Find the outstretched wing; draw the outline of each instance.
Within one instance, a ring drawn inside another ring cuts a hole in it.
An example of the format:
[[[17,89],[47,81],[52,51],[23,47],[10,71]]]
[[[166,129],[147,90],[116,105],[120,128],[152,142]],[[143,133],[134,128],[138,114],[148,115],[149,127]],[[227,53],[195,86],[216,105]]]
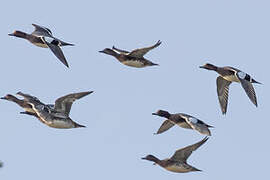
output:
[[[222,114],[226,114],[228,101],[229,90],[229,86],[231,83],[231,82],[226,80],[220,76],[218,76],[216,81],[217,87],[217,92],[220,105],[222,112]]]
[[[46,41],[44,37],[41,37],[42,41],[47,45],[54,54],[65,66],[69,67],[69,66],[65,57],[60,47],[59,46],[52,43]]]
[[[254,88],[251,82],[248,81],[244,79],[239,78],[240,81],[242,86],[244,89],[247,95],[254,105],[257,106],[257,100]]]
[[[173,123],[169,120],[165,120],[160,127],[157,132],[157,133],[154,134],[160,134],[166,131],[175,125],[174,123]]]
[[[177,150],[171,158],[171,160],[183,162],[187,162],[186,161],[188,158],[192,153],[194,151],[197,149],[208,140],[208,137],[205,137],[204,139],[199,142],[194,144],[181,149]]]
[[[52,34],[51,30],[45,27],[34,24],[32,24],[35,28],[35,29],[32,33],[32,35],[40,36],[44,36],[53,37]]]
[[[211,136],[211,133],[206,124],[202,121],[194,117],[191,116],[189,117],[184,118],[186,122],[190,125],[192,129],[197,131],[202,134],[209,136]]]
[[[136,49],[130,52],[128,55],[134,57],[138,58],[142,58],[146,53],[153,49],[157,47],[161,44],[161,43],[160,39],[155,45],[148,47],[144,48]]]
[[[69,115],[71,107],[74,101],[83,97],[93,92],[94,91],[86,91],[88,92],[84,92],[69,94],[65,96],[58,98],[55,102],[54,110],[58,111],[56,112],[61,112],[67,115]]]

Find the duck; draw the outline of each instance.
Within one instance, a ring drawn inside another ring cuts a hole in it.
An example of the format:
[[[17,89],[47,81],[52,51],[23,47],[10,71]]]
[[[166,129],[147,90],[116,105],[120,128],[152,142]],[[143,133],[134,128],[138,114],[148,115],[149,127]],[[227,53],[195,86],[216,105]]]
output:
[[[208,137],[205,137],[204,139],[192,145],[179,149],[175,152],[171,158],[166,158],[168,159],[161,160],[153,155],[146,155],[148,156],[141,158],[144,160],[146,160],[151,161],[163,168],[169,171],[179,173],[184,173],[198,171],[203,171],[192,166],[187,163],[187,160],[192,153],[194,151],[200,147],[202,145],[208,140]]]
[[[158,130],[155,134],[160,134],[168,130],[175,125],[177,125],[183,128],[188,129],[192,129],[197,131],[201,134],[209,136],[211,136],[211,132],[209,129],[209,128],[213,128],[213,126],[209,125],[198,119],[190,115],[183,113],[170,114],[168,111],[163,110],[159,110],[156,112],[151,114],[154,115],[166,118],[166,119],[162,124]]]
[[[218,67],[212,64],[208,63],[204,65],[199,67],[207,70],[216,71],[219,75],[216,80],[217,88],[217,93],[222,113],[222,114],[226,114],[227,110],[228,99],[229,91],[229,87],[232,82],[235,82],[240,83],[250,100],[256,107],[258,106],[257,101],[256,94],[253,86],[252,83],[263,84],[255,80],[248,74],[236,68],[228,66],[222,67]]]
[[[74,46],[74,44],[68,43],[56,38],[52,35],[52,31],[48,28],[35,24],[31,24],[34,26],[35,30],[30,34],[20,31],[16,30],[12,33],[8,34],[10,36],[14,36],[20,38],[26,39],[27,40],[31,43],[39,47],[45,48],[49,48],[60,61],[67,67],[69,67],[68,63],[60,47],[63,46]]]
[[[85,126],[77,123],[72,120],[69,116],[71,108],[72,105],[74,101],[92,93],[94,91],[88,91],[86,92],[74,93],[63,96],[57,99],[56,100],[54,105],[45,105],[40,103],[33,98],[29,95],[18,91],[17,95],[24,97],[27,102],[32,106],[32,108],[36,113],[41,120],[48,126],[53,128],[64,129],[87,127]]]
[[[10,94],[8,94],[5,96],[0,98],[1,99],[10,101],[15,103],[21,107],[26,111],[22,112],[19,113],[23,114],[26,114],[34,116],[37,118],[39,118],[35,111],[32,108],[32,107],[27,101],[19,99],[16,97]],[[35,98],[34,96],[33,98]]]
[[[143,48],[136,49],[131,51],[131,52],[124,50],[119,49],[114,46],[113,45],[112,49],[108,48],[103,49],[105,50],[99,51],[100,53],[104,53],[112,56],[116,58],[118,61],[127,66],[138,68],[141,68],[149,66],[158,66],[159,64],[154,63],[144,58],[144,55],[151,50],[157,47],[161,44],[161,43],[160,39],[157,43],[152,46]]]
[[[40,121],[48,126],[53,128],[64,129],[76,128],[83,127],[87,127],[85,126],[77,123],[72,120],[69,116],[71,108],[73,102],[87,95],[92,93],[94,91],[88,91],[86,92],[74,93],[66,95],[57,99],[54,104],[46,104],[42,103],[39,99],[34,96],[20,92],[16,93],[18,95],[23,97],[25,99],[21,100],[19,99],[14,96],[9,94],[1,98],[1,99],[5,99],[14,102],[20,106],[24,108],[25,112],[21,112],[22,114],[26,114],[31,115],[37,117]]]

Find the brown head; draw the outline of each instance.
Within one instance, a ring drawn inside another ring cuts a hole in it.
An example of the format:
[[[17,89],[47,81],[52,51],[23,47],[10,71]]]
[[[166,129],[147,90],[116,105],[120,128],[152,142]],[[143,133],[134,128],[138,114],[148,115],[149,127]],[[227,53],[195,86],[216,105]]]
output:
[[[209,70],[213,70],[216,71],[217,70],[217,66],[214,65],[209,63],[207,63],[204,65],[199,67],[202,68]]]
[[[5,95],[7,96],[1,97],[0,98],[1,99],[12,101],[15,101],[20,100],[14,96],[10,94]]]
[[[20,31],[14,31],[14,32],[7,35],[12,36],[13,36],[21,38],[25,38],[26,39],[28,35],[27,33]]]
[[[109,48],[105,48],[104,50],[98,52],[103,53],[114,56],[114,57],[118,57],[120,55],[118,53]]]
[[[152,155],[147,155],[146,157],[140,158],[144,160],[152,161],[158,164],[160,161],[159,159]]]
[[[156,111],[158,112],[152,113],[152,115],[156,115],[162,117],[168,118],[172,115],[167,111],[161,110]]]

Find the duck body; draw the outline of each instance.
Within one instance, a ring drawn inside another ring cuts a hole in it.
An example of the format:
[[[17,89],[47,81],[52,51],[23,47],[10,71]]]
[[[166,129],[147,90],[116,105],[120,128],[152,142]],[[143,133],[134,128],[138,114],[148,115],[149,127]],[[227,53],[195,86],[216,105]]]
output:
[[[159,65],[148,60],[143,57],[147,52],[156,47],[160,45],[161,43],[159,40],[156,44],[150,47],[138,49],[136,49],[130,52],[116,48],[113,45],[112,49],[108,48],[106,48],[103,50],[98,52],[104,53],[110,55],[114,57],[120,62],[125,65],[132,67],[141,68],[148,66],[155,66]]]
[[[170,114],[168,111],[160,110],[159,109],[156,113],[152,113],[152,115],[156,115],[161,117],[165,117],[166,119],[160,127],[156,134],[160,134],[166,131],[175,125],[177,125],[183,128],[187,129],[191,129],[195,130],[204,135],[211,136],[211,131],[208,129],[213,127],[194,117],[190,115],[183,113]]]
[[[62,129],[76,128],[79,127],[86,127],[75,122],[68,116],[63,113],[54,112],[54,109],[49,109],[51,108],[45,105],[37,104],[32,103],[33,109],[34,109],[38,116],[42,121],[43,122],[50,127]]]
[[[51,30],[45,27],[34,24],[32,24],[35,28],[35,30],[30,34],[21,31],[17,31],[17,30],[12,33],[8,34],[10,36],[14,36],[20,38],[22,38],[27,40],[31,43],[39,47],[46,48],[50,48],[50,49],[54,54],[65,66],[69,67],[69,66],[63,53],[60,47],[63,46],[74,46],[74,44],[68,43],[54,37],[52,34]]]
[[[216,80],[217,88],[217,92],[222,112],[222,114],[226,114],[227,110],[228,99],[229,91],[229,87],[232,82],[236,82],[241,84],[247,95],[251,101],[256,107],[257,105],[257,100],[255,91],[252,85],[252,83],[256,83],[261,84],[261,83],[255,80],[248,74],[236,68],[228,66],[222,67],[218,67],[212,64],[207,63],[199,68],[204,68],[204,69],[216,71],[220,76],[218,76]]]

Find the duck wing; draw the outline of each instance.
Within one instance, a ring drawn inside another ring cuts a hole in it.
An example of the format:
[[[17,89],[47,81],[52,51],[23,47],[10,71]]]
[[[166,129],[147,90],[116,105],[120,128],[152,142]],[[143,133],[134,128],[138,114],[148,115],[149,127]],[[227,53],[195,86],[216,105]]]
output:
[[[138,58],[142,58],[146,53],[153,49],[157,47],[161,44],[161,43],[160,39],[155,45],[148,47],[137,49],[134,50],[129,53],[128,55],[134,57]]]
[[[61,112],[67,115],[68,116],[70,112],[72,104],[73,104],[73,102],[93,92],[94,91],[88,91],[86,92],[74,93],[58,98],[55,102],[54,110],[58,112]]]
[[[175,125],[174,123],[173,123],[169,120],[165,120],[162,124],[158,130],[155,134],[160,134],[166,131]]]
[[[240,82],[246,93],[249,98],[256,107],[257,105],[257,100],[254,88],[251,82],[248,81],[244,79],[239,78]]]
[[[51,30],[50,29],[43,26],[35,25],[37,24],[32,24],[35,28],[35,29],[32,33],[32,35],[39,36],[44,36],[53,37],[52,34]]]
[[[45,37],[41,37],[42,41],[47,45],[57,58],[67,67],[69,67],[68,63],[60,47],[59,47],[57,42],[56,42],[54,38],[50,38],[50,40],[49,38],[50,42],[47,40],[48,38],[45,39]],[[54,43],[55,42],[57,43]]]
[[[191,117],[186,117],[184,118],[186,122],[190,125],[192,129],[197,131],[202,134],[209,136],[211,136],[211,133],[209,129],[206,124],[202,121],[194,117],[190,116]]]
[[[177,150],[171,158],[171,160],[183,162],[187,162],[186,161],[188,158],[192,153],[194,151],[197,149],[208,140],[208,137],[205,137],[204,139],[194,144],[181,149]]]
[[[219,77],[218,76],[216,80],[217,88],[217,92],[220,105],[222,112],[222,114],[226,114],[228,101],[229,90],[229,86],[231,83],[231,82],[226,80],[220,76]]]

